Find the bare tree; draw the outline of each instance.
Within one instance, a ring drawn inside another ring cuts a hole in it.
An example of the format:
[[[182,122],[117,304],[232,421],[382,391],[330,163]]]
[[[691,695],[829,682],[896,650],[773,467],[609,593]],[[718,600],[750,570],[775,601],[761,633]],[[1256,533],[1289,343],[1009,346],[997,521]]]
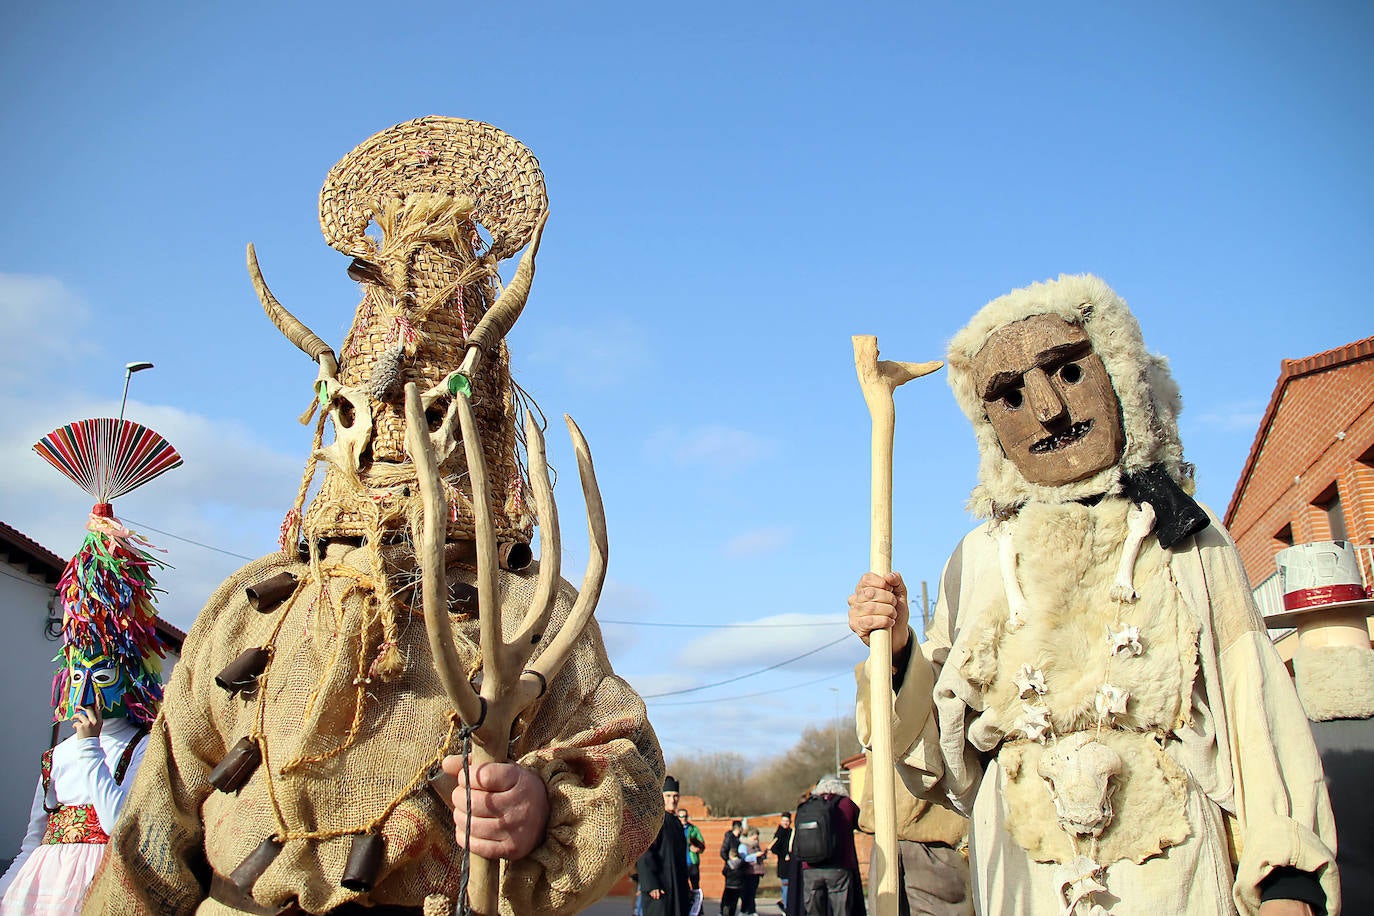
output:
[[[714,816],[733,816],[747,813],[750,806],[749,794],[745,788],[749,764],[742,755],[730,752],[717,752],[708,754],[672,758],[668,763],[668,772],[677,777],[686,793],[700,796],[710,808]]]
[[[850,717],[816,727],[808,727],[794,746],[784,753],[752,764],[739,754],[719,752],[672,758],[667,770],[679,779],[685,792],[702,797],[715,816],[742,816],[793,810],[801,794],[813,786],[822,775],[834,773],[837,748],[842,760],[860,751],[854,728],[854,718]]]

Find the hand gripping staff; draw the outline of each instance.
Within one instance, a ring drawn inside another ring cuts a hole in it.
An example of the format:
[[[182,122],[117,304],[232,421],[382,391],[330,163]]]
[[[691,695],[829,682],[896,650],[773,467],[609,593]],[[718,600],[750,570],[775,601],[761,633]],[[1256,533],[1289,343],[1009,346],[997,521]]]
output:
[[[852,336],[857,377],[872,420],[871,533],[870,571],[884,575],[892,571],[892,478],[895,413],[893,393],[898,386],[942,368],[943,362],[910,363],[878,360],[877,337],[870,335]],[[875,851],[870,874],[877,873],[877,892],[874,896],[876,916],[895,916],[898,910],[898,888],[895,777],[891,711],[893,707],[891,630],[882,629],[871,632],[868,672],[871,725],[871,768],[875,825]]]

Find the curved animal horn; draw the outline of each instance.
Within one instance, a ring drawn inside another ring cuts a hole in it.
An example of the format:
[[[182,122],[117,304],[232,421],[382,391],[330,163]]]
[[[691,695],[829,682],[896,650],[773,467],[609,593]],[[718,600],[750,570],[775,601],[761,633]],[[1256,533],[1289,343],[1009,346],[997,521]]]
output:
[[[460,370],[464,375],[470,378],[477,368],[483,352],[494,346],[507,335],[523,311],[530,291],[535,270],[535,260],[548,214],[546,210],[535,226],[530,242],[518,265],[516,272],[495,303],[480,320],[467,341],[468,352]]]
[[[247,245],[247,265],[254,287],[266,313],[276,327],[294,344],[324,368],[326,359],[337,370],[337,360],[331,348],[283,306],[279,302],[267,286],[260,270],[253,243]]]

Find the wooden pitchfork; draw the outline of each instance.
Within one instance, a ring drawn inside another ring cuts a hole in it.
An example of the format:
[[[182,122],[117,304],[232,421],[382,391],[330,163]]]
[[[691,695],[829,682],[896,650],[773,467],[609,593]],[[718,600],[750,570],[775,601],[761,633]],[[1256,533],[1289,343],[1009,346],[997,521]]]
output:
[[[422,393],[412,381],[405,386],[406,445],[415,466],[424,512],[416,543],[427,635],[437,673],[453,707],[472,734],[474,766],[508,760],[512,725],[519,714],[545,693],[593,616],[605,579],[608,548],[604,509],[587,442],[572,418],[564,415],[575,449],[588,520],[591,550],[581,589],[567,619],[554,635],[546,632],[560,585],[561,540],[543,434],[528,410],[524,422],[531,489],[541,537],[539,578],[530,605],[513,637],[505,636],[497,577],[498,557],[485,459],[466,384],[478,371],[485,354],[497,345],[521,315],[528,293],[546,213],[539,221],[529,248],[506,291],[473,331],[460,369],[441,385]],[[471,485],[475,530],[481,672],[481,689],[474,688],[454,645],[444,553],[448,507],[439,475],[434,439],[447,436],[456,412]],[[500,862],[472,856],[469,904],[480,916],[495,916],[499,912]],[[455,394],[439,431],[431,436],[424,411],[444,387]],[[545,646],[538,658],[531,661],[537,645]]]
[[[892,477],[895,410],[892,392],[903,383],[939,370],[943,362],[910,363],[878,360],[877,337],[869,335],[852,336],[858,380],[872,420],[871,535],[870,570],[883,576],[892,571]],[[878,876],[874,908],[877,916],[894,916],[898,911],[898,888],[895,777],[891,711],[893,707],[891,630],[882,629],[871,632],[868,671],[871,730],[871,772],[875,826],[875,854],[870,869],[870,885],[874,869]]]

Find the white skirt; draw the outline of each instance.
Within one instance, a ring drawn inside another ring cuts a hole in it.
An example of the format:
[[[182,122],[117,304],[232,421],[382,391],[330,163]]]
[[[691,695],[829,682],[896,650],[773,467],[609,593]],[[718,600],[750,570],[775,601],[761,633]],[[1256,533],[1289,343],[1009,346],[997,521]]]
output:
[[[80,911],[82,902],[107,848],[106,844],[77,843],[73,844],[42,844],[35,848],[23,865],[0,902],[0,916],[69,916]]]

